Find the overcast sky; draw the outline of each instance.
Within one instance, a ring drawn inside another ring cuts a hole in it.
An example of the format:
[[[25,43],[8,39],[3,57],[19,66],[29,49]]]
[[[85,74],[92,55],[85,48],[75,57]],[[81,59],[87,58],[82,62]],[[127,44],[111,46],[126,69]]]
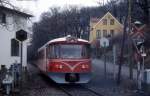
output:
[[[51,7],[56,7],[54,6],[60,7],[73,6],[71,5],[76,6],[80,6],[78,7],[87,6],[98,6],[98,3],[96,2],[103,2],[103,0],[16,0],[11,0],[14,4],[20,7],[25,9],[30,10],[30,12],[36,16],[36,18],[40,18],[39,17],[41,13],[46,11]],[[106,0],[104,0],[104,1],[108,1]]]

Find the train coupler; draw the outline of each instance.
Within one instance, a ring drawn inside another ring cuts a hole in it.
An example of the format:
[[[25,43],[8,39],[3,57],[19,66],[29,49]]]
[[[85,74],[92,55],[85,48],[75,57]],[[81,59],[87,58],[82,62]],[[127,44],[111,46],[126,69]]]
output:
[[[79,74],[77,73],[66,73],[65,78],[66,81],[71,83],[76,82],[80,81],[79,80]]]

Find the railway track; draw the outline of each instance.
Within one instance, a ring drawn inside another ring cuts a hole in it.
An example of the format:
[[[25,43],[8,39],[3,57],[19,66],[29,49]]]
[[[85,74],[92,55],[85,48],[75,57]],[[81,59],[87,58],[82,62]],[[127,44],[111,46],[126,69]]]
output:
[[[84,88],[98,96],[105,96],[101,94],[85,86],[81,86]]]
[[[101,94],[85,86],[81,85],[71,85],[71,87],[69,86],[63,86],[59,85],[61,86],[57,85],[58,89],[59,88],[65,93],[69,96],[105,96]],[[84,94],[83,92],[84,90]]]
[[[52,81],[48,78],[43,75],[40,74],[38,70],[36,70],[35,66],[33,69],[32,67],[34,66],[31,66],[31,70],[32,68],[31,73],[32,73],[31,76],[32,78],[29,85],[31,86],[29,87],[31,88],[27,89],[27,93],[29,93],[21,96],[103,96],[103,95],[83,85],[78,85],[74,84],[70,85],[63,85],[57,84]]]

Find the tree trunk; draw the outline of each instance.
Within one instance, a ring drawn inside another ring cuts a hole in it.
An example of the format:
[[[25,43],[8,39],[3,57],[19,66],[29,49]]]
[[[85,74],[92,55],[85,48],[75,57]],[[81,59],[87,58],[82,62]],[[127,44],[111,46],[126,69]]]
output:
[[[143,4],[142,8],[143,6],[144,16],[144,23],[148,25],[149,25],[149,20],[150,22],[149,17],[149,5],[148,0],[143,0]]]

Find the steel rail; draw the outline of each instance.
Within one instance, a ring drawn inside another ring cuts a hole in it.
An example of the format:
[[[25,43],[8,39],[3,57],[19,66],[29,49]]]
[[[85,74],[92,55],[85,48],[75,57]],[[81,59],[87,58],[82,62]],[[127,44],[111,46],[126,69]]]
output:
[[[88,93],[89,92],[96,95],[97,96],[105,96],[101,94],[85,86],[81,85],[79,85],[79,89],[80,88],[87,90],[87,95]],[[62,86],[57,85],[57,87],[67,94],[69,96],[77,96],[72,94],[66,89],[68,88],[65,88]]]
[[[69,96],[75,96],[73,95],[72,94],[67,91],[69,90],[67,90],[61,86],[57,85],[58,88],[60,89]]]
[[[89,91],[93,93],[98,96],[105,96],[101,94],[85,86],[81,85],[79,85],[83,88],[84,88]]]

